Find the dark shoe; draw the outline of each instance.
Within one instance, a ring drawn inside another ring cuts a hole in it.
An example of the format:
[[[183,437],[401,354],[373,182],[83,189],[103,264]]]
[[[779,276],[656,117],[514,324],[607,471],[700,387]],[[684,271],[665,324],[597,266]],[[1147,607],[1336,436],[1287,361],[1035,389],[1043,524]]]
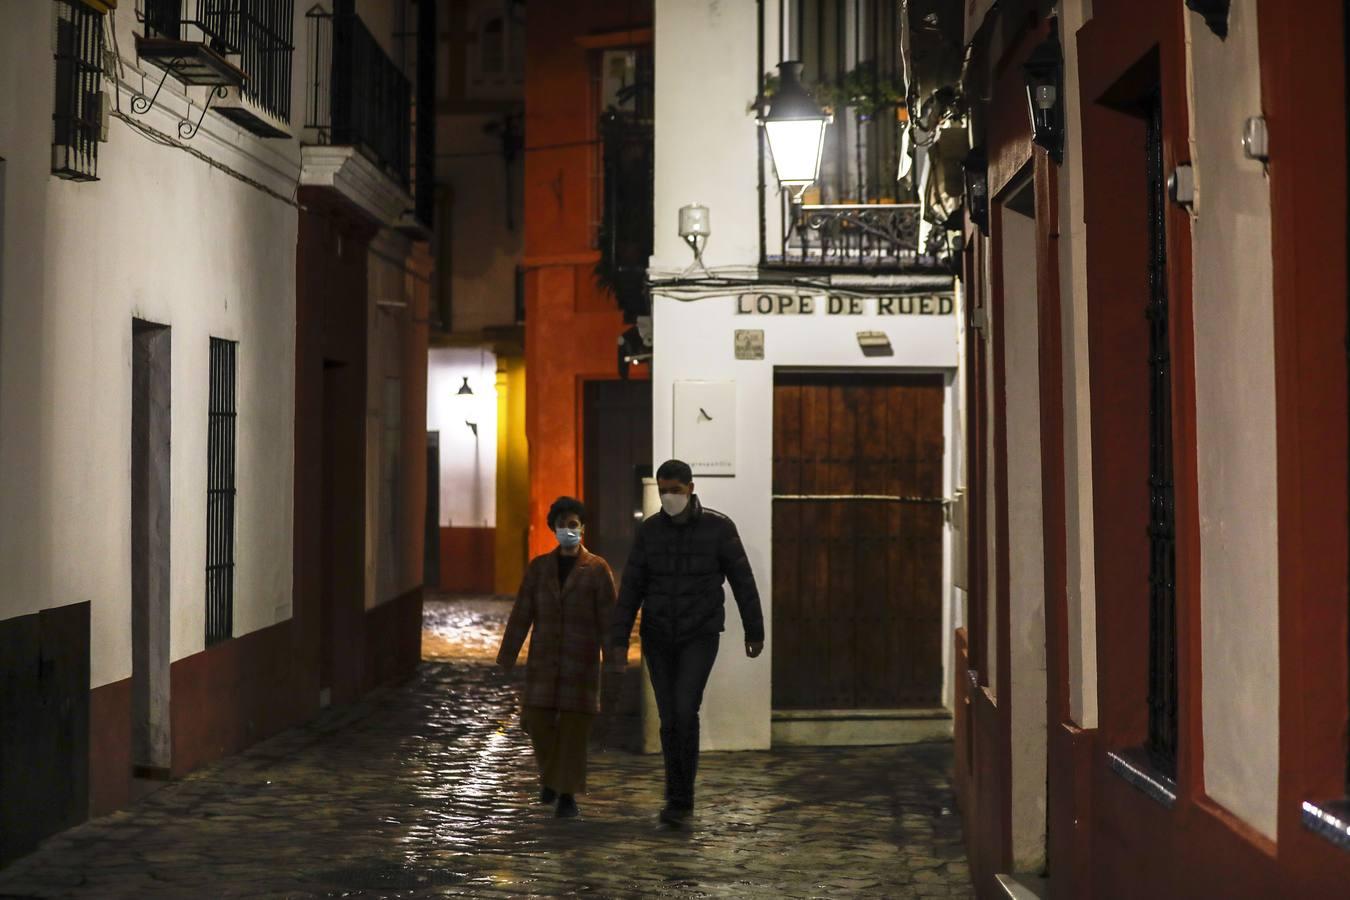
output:
[[[571,818],[579,816],[579,809],[577,804],[573,795],[569,794],[561,794],[558,799],[555,816],[559,818]]]
[[[660,811],[659,820],[665,824],[676,827],[683,825],[692,815],[692,808],[686,806],[669,803]]]
[[[556,791],[551,788],[544,787],[539,794],[539,803],[544,804],[552,804],[556,801],[558,796]]]

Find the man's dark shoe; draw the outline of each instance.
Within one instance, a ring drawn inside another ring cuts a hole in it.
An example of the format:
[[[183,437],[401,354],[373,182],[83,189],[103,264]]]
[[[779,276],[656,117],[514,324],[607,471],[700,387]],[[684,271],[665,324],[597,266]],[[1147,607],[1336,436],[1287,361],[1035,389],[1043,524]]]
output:
[[[539,794],[539,802],[542,804],[552,804],[556,801],[558,796],[556,791],[551,788],[544,787]]]
[[[558,799],[555,816],[559,818],[571,818],[579,816],[579,809],[577,804],[573,795],[569,794],[561,794]]]
[[[678,827],[684,824],[692,816],[692,808],[682,805],[672,803],[668,803],[661,811],[659,815],[659,820],[665,824]]]

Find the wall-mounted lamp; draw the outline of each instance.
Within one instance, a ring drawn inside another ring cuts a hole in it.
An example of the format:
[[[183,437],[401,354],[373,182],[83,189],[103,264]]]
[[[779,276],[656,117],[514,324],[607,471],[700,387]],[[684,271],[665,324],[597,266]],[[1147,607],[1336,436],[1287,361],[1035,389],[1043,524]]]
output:
[[[475,394],[469,384],[467,376],[463,376],[463,382],[457,392],[457,396],[472,396]]]
[[[963,164],[965,184],[966,206],[971,220],[983,235],[988,236],[989,228],[988,166],[986,153],[982,147],[976,147],[969,152]]]
[[[784,61],[778,65],[780,75],[778,89],[773,95],[769,109],[760,122],[765,130],[779,184],[789,189],[794,199],[799,198],[804,190],[817,179],[821,163],[826,126],[833,120],[815,101],[800,80],[803,64],[798,61]]]
[[[635,324],[626,330],[618,339],[618,373],[623,380],[629,378],[629,367],[651,361],[653,353],[653,336],[650,316],[638,316]]]
[[[1206,24],[1212,32],[1222,40],[1226,40],[1229,26],[1230,0],[1186,0],[1186,6],[1203,17]]]
[[[702,255],[711,233],[710,224],[710,213],[708,207],[697,204],[690,204],[679,209],[679,234],[694,253],[694,262],[685,273],[691,272],[695,269],[701,269],[706,273],[706,268],[702,261]]]
[[[859,345],[865,357],[888,357],[894,355],[893,347],[886,333],[878,331],[858,331],[857,338]]]
[[[1062,163],[1064,138],[1063,59],[1059,40],[1057,19],[1050,18],[1050,35],[1037,46],[1023,66],[1034,143],[1045,148],[1057,163]]]

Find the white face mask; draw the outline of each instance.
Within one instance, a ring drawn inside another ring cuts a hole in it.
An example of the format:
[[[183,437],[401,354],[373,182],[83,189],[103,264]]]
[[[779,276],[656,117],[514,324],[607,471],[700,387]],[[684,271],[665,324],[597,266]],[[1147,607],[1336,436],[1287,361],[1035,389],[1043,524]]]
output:
[[[660,498],[662,507],[666,514],[673,517],[678,516],[686,510],[689,502],[689,495],[680,493],[680,494],[669,493],[662,494]]]

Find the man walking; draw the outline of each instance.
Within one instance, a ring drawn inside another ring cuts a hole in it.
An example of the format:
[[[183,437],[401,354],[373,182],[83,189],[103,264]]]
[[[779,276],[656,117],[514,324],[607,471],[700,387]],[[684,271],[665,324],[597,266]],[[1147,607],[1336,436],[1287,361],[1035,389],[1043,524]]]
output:
[[[701,507],[688,463],[670,459],[656,473],[663,509],[640,525],[624,572],[611,635],[616,659],[624,659],[638,609],[643,611],[640,637],[662,724],[660,731],[666,774],[666,804],[659,817],[666,824],[679,825],[692,814],[699,745],[699,713],[703,692],[716,657],[725,619],[723,583],[729,580],[745,631],[745,652],[750,659],[759,656],[764,646],[763,614],[751,567],[734,523],[726,515]]]

